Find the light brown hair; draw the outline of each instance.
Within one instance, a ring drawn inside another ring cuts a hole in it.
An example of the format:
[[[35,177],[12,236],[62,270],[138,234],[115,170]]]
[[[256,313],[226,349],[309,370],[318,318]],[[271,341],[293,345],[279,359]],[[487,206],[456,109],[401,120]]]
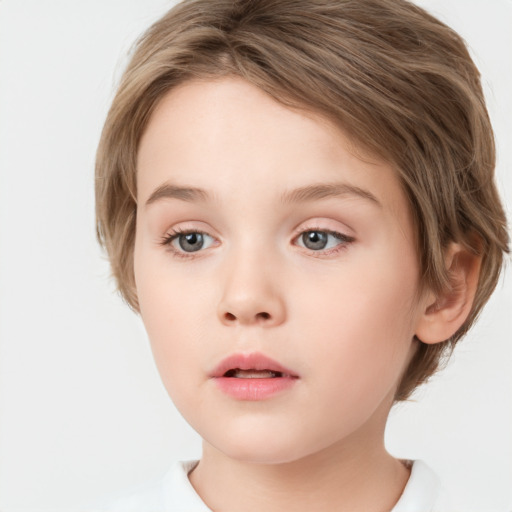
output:
[[[138,42],[107,117],[98,149],[96,168],[96,203],[98,239],[107,251],[118,287],[130,307],[139,311],[133,269],[133,254],[135,234],[137,174],[136,163],[139,141],[158,102],[170,89],[190,79],[209,79],[232,75],[242,77],[285,105],[320,113],[341,126],[359,146],[393,164],[408,198],[417,228],[418,252],[422,273],[422,284],[438,294],[450,288],[450,277],[444,263],[444,250],[452,240],[483,257],[476,297],[467,321],[450,339],[438,344],[421,344],[397,388],[396,400],[406,399],[414,388],[435,372],[441,359],[469,329],[496,286],[508,244],[505,215],[494,183],[495,151],[493,135],[477,70],[460,35],[420,8],[404,0],[184,0],[151,27]]]

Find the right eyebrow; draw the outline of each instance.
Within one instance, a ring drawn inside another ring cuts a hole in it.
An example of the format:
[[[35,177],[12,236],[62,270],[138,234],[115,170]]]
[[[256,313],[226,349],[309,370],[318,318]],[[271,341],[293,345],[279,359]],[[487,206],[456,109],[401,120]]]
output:
[[[195,201],[205,202],[209,200],[210,196],[204,189],[186,186],[186,187],[179,186],[168,183],[164,183],[155,189],[151,194],[145,204],[146,207],[159,200],[164,199],[177,199],[189,202],[197,202]]]

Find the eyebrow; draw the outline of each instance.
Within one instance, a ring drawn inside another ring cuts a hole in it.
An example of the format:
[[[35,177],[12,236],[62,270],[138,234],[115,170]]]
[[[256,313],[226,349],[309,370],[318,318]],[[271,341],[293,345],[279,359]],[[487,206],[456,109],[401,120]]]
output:
[[[164,183],[155,189],[149,197],[145,204],[146,207],[162,199],[177,199],[189,202],[207,202],[210,198],[209,194],[203,189],[195,187],[185,186],[180,186],[168,183]]]
[[[284,192],[281,196],[281,201],[285,204],[289,204],[312,201],[332,197],[338,198],[348,196],[356,196],[370,201],[381,208],[382,205],[375,195],[369,191],[356,186],[345,183],[319,183],[298,188]]]
[[[319,183],[309,185],[286,191],[280,197],[282,204],[291,204],[307,202],[328,198],[339,198],[347,196],[356,196],[367,200],[382,208],[382,205],[375,195],[369,191],[359,187],[345,183]],[[145,203],[146,207],[162,199],[176,199],[188,202],[207,202],[212,198],[206,190],[197,187],[185,186],[181,186],[169,183],[164,183],[155,189]]]

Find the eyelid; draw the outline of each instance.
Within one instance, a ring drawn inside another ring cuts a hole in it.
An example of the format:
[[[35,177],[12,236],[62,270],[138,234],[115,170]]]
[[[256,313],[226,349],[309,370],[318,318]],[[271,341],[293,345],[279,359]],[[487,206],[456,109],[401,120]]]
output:
[[[338,233],[343,236],[347,238],[354,238],[354,234],[348,234],[354,231],[346,225],[340,227],[339,222],[335,223],[339,225],[333,226],[333,222],[328,219],[312,219],[305,222],[302,222],[294,231],[293,237],[295,237],[302,233],[309,231],[319,231],[333,233]]]

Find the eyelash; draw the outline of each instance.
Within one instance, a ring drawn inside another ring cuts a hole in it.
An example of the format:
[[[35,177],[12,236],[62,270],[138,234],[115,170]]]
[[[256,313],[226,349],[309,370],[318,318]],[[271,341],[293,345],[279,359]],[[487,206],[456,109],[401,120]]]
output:
[[[355,238],[338,232],[317,227],[310,227],[298,233],[293,239],[296,240],[305,233],[314,232],[318,232],[325,233],[332,236],[341,242],[337,246],[326,251],[318,251],[310,250],[314,257],[321,257],[336,254],[346,249],[349,244],[355,241]],[[210,236],[208,233],[197,230],[189,229],[174,228],[160,240],[160,245],[167,246],[172,255],[177,258],[188,259],[195,258],[200,251],[196,251],[188,253],[178,250],[171,245],[173,241],[183,235],[194,234],[198,234]]]

